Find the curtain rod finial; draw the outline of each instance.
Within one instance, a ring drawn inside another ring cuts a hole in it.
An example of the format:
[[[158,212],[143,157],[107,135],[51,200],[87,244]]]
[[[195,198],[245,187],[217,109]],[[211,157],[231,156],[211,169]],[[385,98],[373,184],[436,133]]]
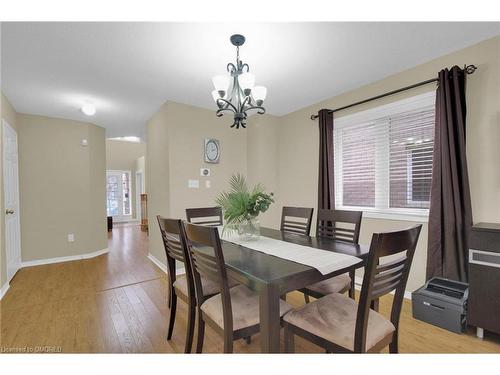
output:
[[[475,65],[467,65],[465,68],[465,70],[467,74],[471,74],[475,72],[477,68]]]
[[[312,120],[314,120],[319,116],[315,115],[311,115],[310,118]]]

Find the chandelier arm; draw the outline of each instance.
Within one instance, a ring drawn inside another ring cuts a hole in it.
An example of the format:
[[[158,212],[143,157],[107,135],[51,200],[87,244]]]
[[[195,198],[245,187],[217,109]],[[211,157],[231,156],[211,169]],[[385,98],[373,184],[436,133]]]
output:
[[[246,105],[248,101],[249,103],[249,97],[247,96],[242,103],[240,107],[240,111],[241,113],[245,113],[247,109],[246,107],[245,109],[245,105]]]
[[[218,110],[217,112],[221,111],[222,110],[231,110],[235,113],[239,112],[238,111],[236,107],[229,101],[223,98],[219,98],[218,101],[220,100],[221,101],[225,103],[226,103],[226,105],[225,107]],[[230,107],[232,108],[229,108]]]
[[[233,113],[236,113],[233,109],[229,108],[220,108],[220,109],[216,111],[216,115],[217,117],[221,117],[223,116],[225,111],[229,111]]]
[[[246,67],[246,71],[248,74],[249,70],[249,65],[247,63],[243,63],[245,64],[242,64],[241,68],[242,72],[245,67]]]
[[[245,111],[245,112],[249,110],[257,110],[257,113],[260,114],[265,114],[266,112],[265,108],[261,106],[250,106],[252,107],[248,107]]]
[[[227,71],[231,73],[236,72],[237,70],[236,66],[232,63],[228,63],[227,66]]]

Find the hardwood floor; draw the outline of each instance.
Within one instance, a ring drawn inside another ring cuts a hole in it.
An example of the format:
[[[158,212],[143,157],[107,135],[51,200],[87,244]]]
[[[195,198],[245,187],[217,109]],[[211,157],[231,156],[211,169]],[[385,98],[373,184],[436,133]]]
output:
[[[116,226],[109,236],[109,253],[92,259],[26,268],[19,271],[11,283],[11,288],[1,302],[0,309],[1,321],[0,352],[25,351],[45,351],[89,353],[141,353],[145,352],[168,353],[183,353],[186,319],[186,306],[181,300],[178,304],[177,319],[172,340],[166,342],[167,320],[168,316],[166,278],[162,271],[146,258],[148,245],[146,236],[139,226]],[[483,341],[476,338],[472,331],[463,335],[455,334],[413,319],[411,315],[411,305],[409,301],[405,301],[401,316],[400,349],[401,353],[500,353],[500,337],[488,333]],[[205,338],[204,353],[222,353],[224,343],[216,333],[207,327]],[[235,343],[234,349],[235,353],[256,353],[260,351],[259,335],[255,335],[250,346],[241,340]],[[296,351],[306,353],[321,353],[322,349],[296,337]],[[288,300],[294,307],[304,304],[302,294],[296,292],[288,294]],[[391,296],[386,296],[381,300],[380,309],[386,315]]]

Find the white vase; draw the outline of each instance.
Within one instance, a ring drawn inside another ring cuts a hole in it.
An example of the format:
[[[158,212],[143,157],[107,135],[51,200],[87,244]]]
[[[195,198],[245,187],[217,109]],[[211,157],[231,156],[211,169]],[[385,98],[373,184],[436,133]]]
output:
[[[253,217],[246,220],[238,225],[238,233],[241,240],[246,241],[254,241],[260,239],[260,223],[257,217]]]

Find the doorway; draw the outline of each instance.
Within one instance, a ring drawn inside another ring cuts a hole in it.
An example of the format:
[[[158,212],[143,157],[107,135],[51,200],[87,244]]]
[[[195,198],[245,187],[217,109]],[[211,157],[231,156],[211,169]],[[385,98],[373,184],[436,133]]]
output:
[[[114,222],[126,222],[132,220],[132,204],[131,199],[132,195],[131,176],[131,172],[122,170],[108,170],[106,174],[107,207],[107,216],[112,216]]]
[[[2,140],[3,150],[3,186],[5,205],[5,224],[4,231],[5,235],[6,253],[7,282],[9,282],[21,267],[21,241],[20,236],[19,195],[19,180],[18,157],[18,141],[16,131],[4,120],[2,120],[3,134]]]

